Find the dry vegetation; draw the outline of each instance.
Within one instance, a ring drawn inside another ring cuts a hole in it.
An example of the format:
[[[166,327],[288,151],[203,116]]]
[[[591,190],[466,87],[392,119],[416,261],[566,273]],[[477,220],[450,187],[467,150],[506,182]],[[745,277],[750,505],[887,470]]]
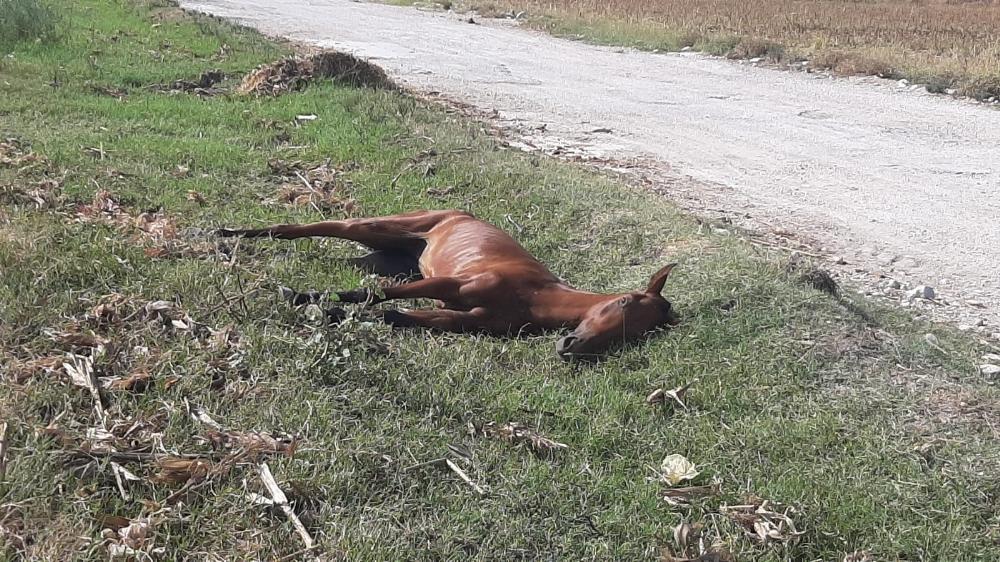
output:
[[[779,61],[810,60],[812,68],[830,68],[842,74],[878,75],[928,84],[932,90],[954,89],[956,93],[984,99],[1000,95],[1000,4],[992,1],[970,2],[959,0],[873,0],[867,1],[757,0],[492,0],[467,3],[485,15],[520,14],[535,25],[562,35],[578,36],[606,43],[630,45],[650,49],[675,50],[686,46],[735,57],[766,57]]]

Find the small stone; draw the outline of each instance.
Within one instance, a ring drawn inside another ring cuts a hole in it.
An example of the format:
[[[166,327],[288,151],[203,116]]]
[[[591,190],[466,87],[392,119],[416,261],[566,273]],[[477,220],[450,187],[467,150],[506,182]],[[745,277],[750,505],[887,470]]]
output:
[[[957,328],[959,331],[966,332],[971,331],[974,327],[968,324],[959,324]]]
[[[984,364],[979,366],[980,374],[988,376],[993,376],[1000,375],[1000,366],[991,364]]]
[[[761,62],[764,59],[760,57],[756,57],[754,58],[749,59],[749,62],[752,64]]]
[[[692,50],[694,48],[691,46],[684,46],[681,50],[681,52],[688,52]]]
[[[910,300],[919,298],[929,300],[933,300],[936,296],[934,288],[926,285],[921,285],[906,294]]]
[[[957,90],[953,88],[947,88],[949,89],[945,89],[944,93],[948,95],[955,95],[957,92]]]
[[[904,79],[902,79],[897,82],[898,86],[902,87],[906,87],[910,84],[908,80]]]

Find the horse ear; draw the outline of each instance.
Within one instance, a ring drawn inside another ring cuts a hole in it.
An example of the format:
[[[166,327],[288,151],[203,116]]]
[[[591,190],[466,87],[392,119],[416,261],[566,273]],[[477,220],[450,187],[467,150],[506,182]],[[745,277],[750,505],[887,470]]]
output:
[[[668,276],[677,264],[674,262],[663,267],[652,276],[645,293],[652,294],[659,294],[662,290]]]

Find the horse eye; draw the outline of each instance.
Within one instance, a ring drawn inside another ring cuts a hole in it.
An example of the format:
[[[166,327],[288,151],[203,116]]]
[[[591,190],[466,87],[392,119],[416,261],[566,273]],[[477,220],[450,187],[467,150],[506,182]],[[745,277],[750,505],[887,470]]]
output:
[[[619,304],[624,307],[625,306],[628,304],[629,300],[630,299],[626,296],[627,297],[623,297],[619,300]]]

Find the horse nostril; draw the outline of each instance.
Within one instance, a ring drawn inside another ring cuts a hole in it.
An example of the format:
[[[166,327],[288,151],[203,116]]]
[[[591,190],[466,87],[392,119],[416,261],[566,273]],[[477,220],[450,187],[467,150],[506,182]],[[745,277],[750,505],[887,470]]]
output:
[[[563,355],[567,353],[575,342],[580,338],[572,335],[568,335],[558,340],[556,346],[556,350],[558,354]]]

